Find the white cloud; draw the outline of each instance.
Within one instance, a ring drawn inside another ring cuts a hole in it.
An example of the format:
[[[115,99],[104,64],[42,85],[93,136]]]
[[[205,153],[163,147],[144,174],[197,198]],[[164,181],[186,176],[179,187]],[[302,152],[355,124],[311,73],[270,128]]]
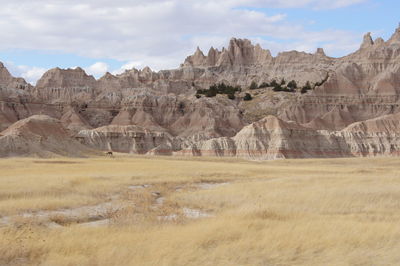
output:
[[[97,62],[92,65],[84,69],[87,73],[87,74],[92,75],[98,78],[99,77],[105,74],[109,69],[109,65],[103,62]]]
[[[321,44],[334,54],[349,52],[359,41],[359,37],[346,32],[328,30],[316,32],[308,31],[300,24],[288,22],[286,14],[278,13],[266,14],[260,11],[247,9],[251,7],[272,7],[295,8],[303,7],[317,9],[338,8],[360,3],[367,0],[205,0],[201,1],[195,0],[66,0],[20,0],[16,1],[0,0],[0,29],[1,35],[0,50],[13,49],[26,49],[58,51],[93,58],[105,58],[134,63],[112,72],[121,73],[125,69],[143,67],[147,65],[156,70],[178,67],[185,57],[194,51],[198,45],[206,51],[210,46],[219,47],[227,44],[230,37],[247,38],[260,41],[263,46],[277,52],[286,49],[313,49]],[[109,70],[107,64],[99,62],[87,68],[88,73],[98,76]],[[265,36],[269,39],[284,40],[284,45],[274,42],[264,42]]]
[[[364,2],[367,0],[255,0],[251,1],[245,0],[228,0],[227,2],[232,4],[251,5],[260,7],[261,6],[267,6],[283,8],[293,8],[310,7],[316,9],[330,9],[341,8]]]
[[[5,65],[13,76],[21,77],[25,79],[28,83],[35,85],[37,80],[47,71],[47,69],[38,67],[22,65],[16,65],[12,62],[5,62]]]
[[[44,68],[34,67],[18,66],[23,68],[23,72],[21,75],[26,81],[31,83],[34,84],[35,84],[38,79],[48,70]]]

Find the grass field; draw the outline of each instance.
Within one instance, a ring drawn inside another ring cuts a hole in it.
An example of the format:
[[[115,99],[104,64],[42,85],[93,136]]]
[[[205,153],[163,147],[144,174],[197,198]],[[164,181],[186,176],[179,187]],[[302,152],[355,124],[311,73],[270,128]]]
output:
[[[286,160],[262,162],[250,162],[236,159],[148,157],[119,157],[115,158],[69,159],[0,159],[0,265],[370,265],[399,265],[400,259],[400,158],[304,160]]]

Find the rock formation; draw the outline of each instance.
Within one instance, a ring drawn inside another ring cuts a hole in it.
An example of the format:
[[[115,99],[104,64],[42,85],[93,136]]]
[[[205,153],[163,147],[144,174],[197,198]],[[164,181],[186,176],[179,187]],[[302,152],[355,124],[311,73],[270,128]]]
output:
[[[373,40],[370,33],[365,35],[359,50],[347,56],[336,58],[328,57],[321,47],[314,53],[291,51],[272,56],[270,52],[244,39],[231,39],[228,47],[221,50],[211,47],[206,54],[198,48],[179,68],[155,72],[147,67],[141,70],[132,69],[118,75],[107,73],[97,80],[82,69],[52,69],[46,72],[34,87],[19,78],[14,78],[4,66],[0,63],[0,132],[34,115],[46,115],[58,120],[62,127],[77,138],[81,143],[93,149],[108,150],[142,154],[177,154],[235,156],[257,159],[317,157],[366,156],[384,154],[397,154],[397,116],[399,112],[400,78],[400,27],[391,38],[385,42],[381,37]],[[219,94],[215,97],[207,97],[198,92],[218,83],[241,87],[242,91],[230,96]],[[272,88],[274,82],[285,88],[290,81],[294,81],[298,88],[291,92]],[[22,154],[11,152],[11,144],[7,144],[7,149],[0,148],[0,154]],[[246,93],[252,96],[250,101],[243,101]],[[249,89],[252,83],[261,87]],[[305,90],[300,89],[307,84],[311,87]],[[7,132],[7,139],[11,138]]]
[[[12,77],[12,76],[4,65],[0,61],[0,89],[4,88],[13,89],[25,89],[29,86],[24,79]]]
[[[271,159],[294,158],[320,158],[343,157],[372,156],[390,156],[399,155],[400,149],[400,114],[395,114],[352,124],[348,127],[340,131],[316,130],[304,127],[294,122],[285,122],[273,116],[269,116],[244,128],[233,138],[218,138],[195,143],[185,148],[178,152],[179,155],[206,156],[223,156],[240,157],[250,159]]]
[[[111,125],[91,130],[81,130],[76,137],[82,143],[94,149],[99,149],[105,151],[112,151],[135,154],[145,154],[158,147],[159,150],[164,149],[163,153],[171,154],[174,145],[174,141],[172,136],[166,132],[152,131],[142,127],[130,125],[125,126],[115,125]]]
[[[45,115],[35,115],[28,118],[18,121],[5,130],[0,133],[0,157],[19,156],[38,156],[42,157],[63,156],[83,156],[95,153],[87,147],[82,145],[74,139],[72,135],[63,127],[61,122],[58,120]]]

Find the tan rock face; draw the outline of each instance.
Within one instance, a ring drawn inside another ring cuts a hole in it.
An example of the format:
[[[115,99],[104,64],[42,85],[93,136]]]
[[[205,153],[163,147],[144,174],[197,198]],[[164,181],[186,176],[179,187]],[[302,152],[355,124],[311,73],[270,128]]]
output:
[[[40,89],[47,88],[70,88],[89,87],[93,87],[96,81],[93,76],[88,76],[83,69],[79,67],[75,69],[65,69],[55,68],[48,71],[37,81],[36,88]]]
[[[395,114],[382,116],[378,118],[368,120],[360,122],[354,123],[342,130],[344,131],[354,133],[377,134],[383,133],[388,135],[392,134],[396,134],[400,133],[400,112]]]
[[[73,108],[69,108],[71,109],[64,113],[60,119],[63,125],[67,128],[75,132],[86,129],[90,129],[91,127],[87,121],[82,117],[82,115]]]
[[[352,115],[347,106],[343,108],[343,109],[339,107],[336,107],[331,110],[320,117],[315,118],[310,122],[306,124],[303,126],[308,127],[313,129],[324,130],[322,129],[331,130],[339,130],[344,128],[348,125],[353,123],[355,120]]]
[[[371,33],[366,33],[368,34],[364,35],[363,42],[360,48],[361,49],[367,49],[373,46],[374,44],[373,39],[372,41]]]
[[[391,45],[396,44],[394,45],[399,44],[400,44],[400,24],[399,26],[396,30],[392,37],[388,40],[388,44]]]
[[[19,156],[40,156],[44,157],[61,156],[81,156],[93,154],[93,151],[77,142],[71,135],[62,125],[62,123],[58,120],[45,115],[35,115],[17,122],[12,125],[2,132],[0,134],[0,157]]]
[[[79,133],[79,140],[91,147],[106,150],[111,149],[126,152],[170,155],[175,153],[196,155],[241,156],[249,158],[286,158],[373,155],[395,153],[397,148],[397,137],[390,137],[391,132],[396,131],[396,114],[400,112],[399,94],[400,82],[400,27],[387,42],[378,37],[374,42],[370,33],[365,35],[359,50],[343,58],[331,58],[320,48],[313,54],[295,51],[283,52],[274,57],[269,51],[244,39],[231,39],[227,48],[220,50],[212,48],[205,54],[199,48],[177,69],[155,72],[147,67],[141,70],[132,69],[118,75],[106,74],[98,80],[88,75],[80,68],[63,70],[56,68],[45,73],[34,88],[21,79],[12,77],[5,67],[0,63],[0,130],[5,130],[18,121],[39,114],[44,114],[60,120],[63,126],[70,132]],[[272,80],[288,82],[294,80],[300,87],[309,82],[314,89],[305,93],[272,92],[272,88],[248,90],[251,83],[261,84]],[[223,94],[213,98],[195,97],[197,89],[205,89],[218,82],[243,87],[243,92],[237,93],[235,99],[230,100]],[[253,99],[247,102],[242,100],[245,93],[252,93]],[[388,130],[380,131],[382,126]]]
[[[271,116],[245,127],[234,138],[219,138],[195,143],[179,151],[178,155],[208,156],[224,156],[239,157],[251,159],[271,159],[294,158],[316,158],[375,156],[399,156],[400,146],[400,129],[399,114],[395,114],[375,119],[355,123],[341,131],[315,130],[303,127],[294,122],[290,123],[285,122],[275,117]]]
[[[13,89],[25,89],[29,87],[29,86],[24,79],[20,78],[16,78],[12,76],[4,65],[0,62],[0,90],[1,88],[6,89],[4,88]]]
[[[145,154],[149,152],[156,154],[167,153],[171,154],[173,149],[174,143],[173,137],[166,132],[151,131],[139,126],[123,126],[112,125],[90,130],[83,130],[78,133],[77,138],[84,144],[95,149],[99,149],[103,151],[113,151],[136,154]]]
[[[287,123],[273,116],[269,116],[261,120],[243,128],[234,138],[220,138],[196,143],[189,147],[184,149],[182,153],[189,153],[189,151],[195,150],[195,155],[206,156],[230,156],[241,157],[251,159],[266,159],[291,158],[305,158],[310,157],[314,154],[319,153],[323,154],[318,145],[326,139],[319,137],[316,131],[305,128],[295,123]]]

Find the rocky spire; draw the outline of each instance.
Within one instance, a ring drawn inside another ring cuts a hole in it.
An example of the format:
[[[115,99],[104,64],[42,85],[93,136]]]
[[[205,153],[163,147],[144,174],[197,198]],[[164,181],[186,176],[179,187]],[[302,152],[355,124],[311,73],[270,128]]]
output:
[[[185,61],[185,63],[189,63],[190,65],[197,66],[204,66],[206,59],[205,55],[203,53],[198,46],[194,54],[193,55],[188,57]]]
[[[322,56],[326,56],[326,55],[323,48],[317,48],[317,50],[315,54],[316,55]]]
[[[235,38],[232,38],[229,43],[228,52],[233,64],[241,64],[241,50],[240,43],[239,45],[240,40]]]
[[[240,39],[232,38],[230,41],[228,50],[230,58],[231,58],[233,65],[249,65],[254,64],[254,52],[255,48],[248,39]]]
[[[400,45],[400,24],[399,22],[399,27],[397,28],[395,32],[389,40],[388,43],[390,44],[399,43]]]
[[[223,48],[216,64],[218,66],[223,66],[221,65],[227,66],[225,65],[230,65],[232,64],[229,54],[228,50],[226,50],[223,46]]]
[[[107,72],[100,78],[103,79],[108,79],[117,78],[109,72]]]
[[[141,72],[144,73],[150,73],[148,74],[152,73],[152,71],[150,67],[148,66],[147,66],[143,68]]]
[[[197,46],[196,51],[194,55],[197,56],[204,56],[204,55],[200,48],[198,47],[200,46]]]
[[[0,86],[3,85],[3,86],[9,82],[12,78],[11,74],[9,72],[5,66],[4,66],[2,62],[0,62]]]
[[[207,65],[211,66],[215,66],[217,59],[217,51],[212,47],[211,47],[208,53],[207,58]]]
[[[13,77],[6,67],[4,65],[1,61],[0,64],[0,87],[14,88],[18,88],[25,87],[27,84],[25,80],[21,78],[17,78]]]
[[[254,59],[255,63],[260,64],[265,64],[266,62],[271,60],[272,58],[271,52],[268,50],[264,50],[259,44],[255,44],[257,45],[254,48]]]
[[[360,48],[361,49],[365,49],[370,47],[373,46],[374,43],[372,39],[371,34],[369,31],[368,33],[364,35],[363,42]]]

